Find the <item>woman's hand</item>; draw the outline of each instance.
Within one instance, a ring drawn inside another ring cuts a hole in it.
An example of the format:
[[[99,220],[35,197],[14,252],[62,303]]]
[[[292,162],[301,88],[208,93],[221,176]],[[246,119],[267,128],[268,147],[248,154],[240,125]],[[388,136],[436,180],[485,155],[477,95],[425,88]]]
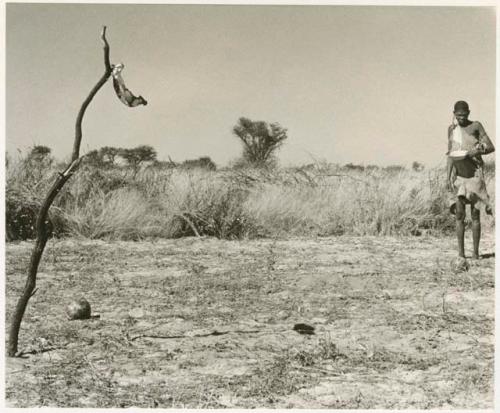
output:
[[[483,151],[479,149],[474,149],[467,151],[466,157],[473,157],[482,154]]]

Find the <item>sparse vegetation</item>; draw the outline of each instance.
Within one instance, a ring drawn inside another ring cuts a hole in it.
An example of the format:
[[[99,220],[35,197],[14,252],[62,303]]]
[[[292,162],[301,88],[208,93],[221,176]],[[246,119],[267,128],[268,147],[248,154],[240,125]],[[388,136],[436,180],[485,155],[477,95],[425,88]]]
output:
[[[90,155],[60,194],[49,212],[53,239],[40,266],[39,289],[25,317],[19,346],[30,358],[7,362],[6,400],[14,407],[264,408],[327,408],[370,409],[487,408],[492,406],[493,360],[494,258],[472,263],[469,272],[454,275],[449,262],[455,254],[454,222],[447,209],[443,170],[368,166],[364,167],[315,164],[291,168],[213,168],[207,157],[182,163],[156,161],[137,167],[121,164],[99,150]],[[10,157],[6,168],[7,234],[9,241],[33,238],[33,222],[43,194],[60,169],[47,151],[15,161]],[[14,301],[21,288],[32,242],[7,242],[7,317],[11,316]],[[91,303],[93,312],[101,318],[68,322],[65,310],[69,300],[83,296]],[[492,219],[484,218],[483,252],[493,249]],[[315,326],[316,335],[303,336],[291,328],[302,321]],[[495,165],[488,164],[486,171],[490,195],[494,196]]]
[[[209,238],[133,242],[63,239],[50,242],[40,268],[39,290],[28,310],[20,339],[20,348],[30,356],[25,359],[7,360],[6,400],[13,407],[49,406],[53,407],[220,408],[477,409],[493,407],[494,325],[494,258],[471,263],[471,271],[457,276],[450,271],[449,262],[454,253],[454,237],[408,237],[346,236],[314,239],[308,237],[283,240],[244,240],[236,242]],[[31,243],[7,243],[6,309],[8,317],[23,281],[22,277]],[[83,321],[68,321],[64,312],[68,301],[84,294],[100,318]],[[300,321],[315,326],[316,335],[301,335],[292,329]],[[485,253],[494,250],[494,234],[486,233],[482,246]]]
[[[120,149],[118,153],[136,173],[139,168],[140,168],[141,164],[148,162],[152,162],[156,161],[157,157],[156,150],[152,147],[148,145],[141,145],[137,147],[129,149],[129,148]]]
[[[420,235],[424,233],[443,234],[453,229],[454,222],[447,210],[447,195],[444,183],[444,170],[438,169],[420,171],[390,168],[371,168],[361,169],[348,166],[342,167],[318,164],[293,168],[228,168],[216,170],[209,157],[178,164],[157,162],[144,167],[119,165],[102,151],[95,151],[102,161],[85,163],[56,200],[50,214],[54,236],[73,236],[108,239],[138,239],[152,237],[175,238],[185,236],[206,235],[229,239],[246,237],[357,235]],[[57,175],[58,165],[48,156],[37,158],[31,154],[16,162],[11,159],[6,169],[7,240],[28,239],[33,237],[33,221],[43,193]],[[489,165],[486,171],[490,195],[494,197],[494,168]],[[494,223],[485,217],[485,225]]]

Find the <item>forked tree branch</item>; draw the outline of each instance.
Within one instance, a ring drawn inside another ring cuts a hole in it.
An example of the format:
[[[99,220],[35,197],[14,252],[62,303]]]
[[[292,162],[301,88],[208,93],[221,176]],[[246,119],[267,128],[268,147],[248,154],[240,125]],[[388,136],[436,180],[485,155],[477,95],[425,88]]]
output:
[[[89,94],[82,104],[77,116],[75,130],[75,137],[72,156],[72,162],[79,158],[79,154],[82,137],[82,122],[86,109],[94,97],[100,89],[106,82],[111,75],[112,71],[112,67],[110,63],[110,48],[106,38],[106,26],[104,26],[102,30],[101,36],[104,46],[104,61],[105,71],[101,78],[90,92]]]
[[[11,321],[7,351],[8,357],[15,357],[18,351],[18,339],[20,326],[29,300],[33,295],[36,285],[36,278],[39,264],[47,241],[50,234],[48,218],[48,211],[54,200],[65,184],[75,172],[79,165],[81,160],[79,154],[82,137],[82,122],[86,109],[96,94],[106,82],[112,73],[112,69],[109,56],[110,50],[109,45],[106,39],[106,26],[102,28],[101,38],[104,44],[104,60],[105,72],[90,92],[82,104],[77,116],[76,125],[76,130],[71,163],[57,178],[47,194],[38,214],[36,224],[36,231],[37,237],[30,261],[27,279],[23,292],[16,305]]]

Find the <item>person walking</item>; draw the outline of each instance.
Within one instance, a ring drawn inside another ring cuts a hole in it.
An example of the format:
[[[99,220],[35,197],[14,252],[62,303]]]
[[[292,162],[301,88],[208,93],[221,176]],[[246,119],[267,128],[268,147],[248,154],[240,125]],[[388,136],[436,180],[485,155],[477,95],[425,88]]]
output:
[[[479,259],[479,244],[481,235],[480,208],[484,205],[485,212],[490,215],[493,213],[486,187],[483,170],[484,162],[481,156],[492,153],[495,149],[481,122],[469,120],[470,111],[468,103],[464,101],[455,102],[453,113],[454,119],[448,130],[447,175],[447,185],[451,195],[450,200],[450,212],[456,216],[456,232],[458,244],[458,253],[459,257],[465,258],[464,241],[466,205],[470,205],[472,222],[473,250],[472,259]]]

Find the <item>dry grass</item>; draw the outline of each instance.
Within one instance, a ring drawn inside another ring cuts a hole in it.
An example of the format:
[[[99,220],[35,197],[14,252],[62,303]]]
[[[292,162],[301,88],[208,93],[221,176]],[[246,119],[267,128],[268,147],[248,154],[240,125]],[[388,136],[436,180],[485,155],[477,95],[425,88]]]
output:
[[[324,164],[311,167],[267,170],[243,169],[217,171],[176,169],[146,168],[136,174],[126,168],[100,169],[83,166],[64,189],[51,210],[55,234],[104,239],[141,239],[153,237],[170,238],[198,235],[214,236],[222,239],[287,236],[374,235],[420,235],[424,233],[445,234],[454,227],[453,219],[448,212],[444,184],[445,170],[439,169],[419,172],[376,170],[361,171],[337,169]],[[33,235],[31,229],[33,218],[58,169],[53,164],[43,165],[34,173],[33,164],[11,163],[7,169],[7,231],[11,239],[24,239]],[[490,193],[494,198],[494,169],[490,168],[487,177]],[[493,225],[493,220],[484,219],[485,225]]]
[[[267,170],[241,169],[215,171],[147,168],[136,174],[122,168],[103,170],[82,167],[65,188],[50,212],[55,234],[66,237],[49,241],[38,274],[38,292],[31,300],[21,330],[20,347],[28,357],[7,360],[6,398],[11,406],[186,408],[368,408],[399,409],[458,408],[462,409],[493,408],[494,255],[473,263],[468,273],[452,274],[448,263],[456,254],[454,237],[448,235],[455,223],[447,211],[443,169],[424,171],[345,170],[322,165],[304,168]],[[10,162],[7,172],[7,228],[13,239],[31,237],[33,217],[58,169],[49,163],[38,168]],[[8,319],[24,283],[32,242],[7,243],[6,266],[6,305]],[[68,301],[84,295],[100,317],[85,321],[67,321],[64,311]],[[494,251],[493,221],[484,218],[482,252]],[[317,328],[314,336],[302,336],[291,329],[296,322],[305,322]],[[486,174],[490,195],[494,197],[494,168]]]

